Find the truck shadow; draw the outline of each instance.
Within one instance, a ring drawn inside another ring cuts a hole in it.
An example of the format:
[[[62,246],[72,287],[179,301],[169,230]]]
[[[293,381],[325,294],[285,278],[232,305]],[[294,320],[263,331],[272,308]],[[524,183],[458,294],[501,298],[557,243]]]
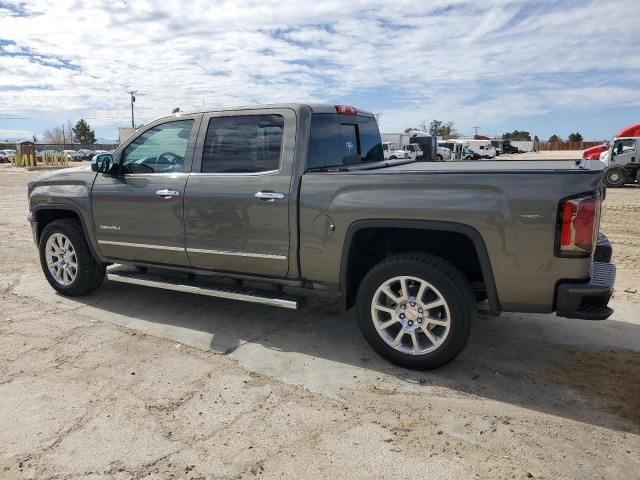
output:
[[[467,347],[454,362],[435,371],[415,372],[393,366],[373,352],[360,334],[354,310],[345,312],[338,300],[328,296],[315,296],[298,312],[260,305],[230,301],[143,287],[106,282],[97,293],[79,300],[86,304],[81,313],[202,349],[230,355],[244,367],[286,382],[304,385],[316,375],[326,389],[372,389],[376,379],[387,378],[418,391],[424,387],[443,387],[472,395],[603,427],[638,433],[640,429],[640,326],[617,321],[595,322],[561,319],[551,315],[504,314],[500,317],[479,315]]]

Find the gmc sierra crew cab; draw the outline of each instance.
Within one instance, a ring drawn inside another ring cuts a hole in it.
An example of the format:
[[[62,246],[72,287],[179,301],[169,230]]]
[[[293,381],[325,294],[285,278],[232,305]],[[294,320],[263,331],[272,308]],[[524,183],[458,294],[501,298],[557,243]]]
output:
[[[465,346],[478,302],[486,300],[490,312],[497,316],[501,311],[557,313],[561,317],[601,320],[611,316],[610,300],[615,276],[610,243],[598,230],[605,190],[601,183],[602,172],[571,161],[449,162],[419,162],[409,159],[385,160],[379,131],[373,114],[348,106],[290,104],[176,115],[156,120],[134,134],[111,154],[96,155],[90,166],[52,172],[28,183],[30,220],[44,275],[53,288],[65,296],[83,295],[95,289],[105,280],[127,283],[130,288],[155,287],[298,309],[306,288],[339,292],[347,307],[356,306],[359,326],[373,349],[392,362],[411,369],[432,369],[451,361]]]

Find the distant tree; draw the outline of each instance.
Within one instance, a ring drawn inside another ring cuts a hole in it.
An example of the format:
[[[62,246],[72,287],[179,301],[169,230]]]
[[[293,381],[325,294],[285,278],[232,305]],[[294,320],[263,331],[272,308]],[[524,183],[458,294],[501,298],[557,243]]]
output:
[[[578,132],[574,133],[571,133],[568,138],[568,141],[571,142],[582,142],[583,140],[583,139],[582,135]]]
[[[436,136],[441,136],[445,138],[454,138],[458,136],[458,134],[454,126],[454,122],[451,121],[445,122],[438,120],[434,120],[429,123],[428,131],[431,135]]]
[[[562,141],[561,138],[557,135],[555,134],[550,137],[549,138],[548,142],[551,143],[558,143]]]
[[[57,144],[61,144],[65,143],[65,139],[63,133],[62,127],[53,127],[55,128],[45,130],[43,134],[43,138],[45,143]]]
[[[89,125],[84,119],[80,119],[72,130],[73,136],[80,144],[84,145],[95,144],[96,142],[95,132],[91,129]]]
[[[32,136],[32,138],[34,143],[38,143],[38,139],[35,133]]]
[[[417,128],[413,128],[409,127],[409,128],[404,129],[404,133],[409,133],[410,131],[417,130]]]
[[[503,140],[524,141],[532,141],[530,133],[531,132],[525,131],[514,130],[514,131],[510,133],[508,132],[503,134],[502,137]]]

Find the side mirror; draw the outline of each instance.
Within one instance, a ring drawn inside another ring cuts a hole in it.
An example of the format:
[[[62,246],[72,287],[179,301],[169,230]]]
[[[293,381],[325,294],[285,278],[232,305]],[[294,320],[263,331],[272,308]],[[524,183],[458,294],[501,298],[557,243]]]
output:
[[[98,154],[93,157],[91,163],[91,167],[92,171],[100,173],[110,173],[114,164],[113,158],[111,154]]]

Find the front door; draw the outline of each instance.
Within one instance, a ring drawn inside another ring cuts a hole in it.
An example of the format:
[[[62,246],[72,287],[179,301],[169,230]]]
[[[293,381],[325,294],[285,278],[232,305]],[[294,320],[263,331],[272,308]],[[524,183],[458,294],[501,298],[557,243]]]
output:
[[[624,166],[630,163],[635,163],[637,158],[636,147],[637,149],[637,140],[633,139],[623,139],[621,140],[616,140],[614,145],[613,152],[614,154],[612,163],[619,165]]]
[[[289,109],[271,109],[267,110],[228,112],[203,117],[193,171],[186,186],[185,201],[185,225],[187,254],[193,267],[263,276],[285,277],[288,271],[289,259],[290,190],[295,139],[295,112]]]
[[[105,257],[170,265],[188,265],[184,239],[184,221],[183,198],[197,133],[197,115],[176,120],[165,121],[153,124],[130,142],[113,160],[122,164],[122,175],[98,174],[92,190],[92,203],[95,233],[100,251]]]

